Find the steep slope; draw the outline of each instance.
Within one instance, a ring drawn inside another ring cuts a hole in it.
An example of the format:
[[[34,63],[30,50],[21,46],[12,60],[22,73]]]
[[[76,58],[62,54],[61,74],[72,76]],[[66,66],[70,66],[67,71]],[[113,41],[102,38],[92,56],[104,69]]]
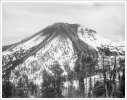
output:
[[[80,26],[79,28],[78,26],[78,34],[81,40],[82,40],[93,47],[97,50],[99,50],[96,48],[102,46],[100,45],[105,45],[106,44],[107,45],[111,43],[112,41],[108,39],[102,37],[96,33],[97,32],[91,29],[89,29],[81,25]]]
[[[98,51],[98,47],[102,47],[102,46],[110,49],[111,52],[117,52],[117,54],[124,55],[125,47],[125,41],[115,42],[105,38],[96,33],[97,32],[91,29],[89,29],[81,25],[79,25],[77,33],[80,39],[82,40],[86,43],[90,45],[97,51]]]
[[[15,73],[12,73],[13,71],[25,68],[27,68],[29,65],[31,66],[30,68],[33,68],[29,70],[33,70],[34,66],[32,66],[30,64],[34,62],[39,65],[41,69],[40,72],[41,74],[41,70],[45,69],[49,72],[50,72],[48,66],[52,65],[56,61],[60,63],[61,67],[64,71],[65,74],[66,72],[63,66],[66,61],[72,68],[73,71],[75,62],[77,59],[80,63],[82,57],[84,58],[88,56],[91,56],[93,60],[96,60],[97,58],[97,53],[95,49],[90,45],[80,39],[77,33],[77,30],[79,26],[78,24],[57,23],[56,23],[50,26],[49,26],[37,33],[32,36],[25,39],[20,42],[17,43],[10,46],[4,51],[3,52],[3,78],[7,76],[10,72],[12,76]],[[27,70],[26,73],[27,75],[32,75],[33,77],[33,74],[28,74],[29,72]],[[24,72],[25,72],[25,71],[22,71],[19,73]]]

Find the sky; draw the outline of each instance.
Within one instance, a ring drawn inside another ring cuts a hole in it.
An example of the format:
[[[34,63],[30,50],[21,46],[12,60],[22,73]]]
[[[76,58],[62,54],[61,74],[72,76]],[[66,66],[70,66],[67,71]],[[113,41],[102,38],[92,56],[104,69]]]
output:
[[[125,40],[125,7],[124,3],[120,2],[75,2],[47,2],[3,2],[2,5],[2,45],[7,45],[18,42],[25,38],[30,36],[41,30],[47,26],[57,22],[61,22],[72,23],[70,24],[76,23],[81,24],[88,28],[95,30],[98,34],[106,38],[110,39],[114,41],[121,41]]]

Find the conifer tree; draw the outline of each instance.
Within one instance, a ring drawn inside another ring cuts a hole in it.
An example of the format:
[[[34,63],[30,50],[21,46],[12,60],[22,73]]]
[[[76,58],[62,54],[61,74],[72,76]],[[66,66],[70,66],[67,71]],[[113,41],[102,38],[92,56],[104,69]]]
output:
[[[58,62],[55,62],[54,65],[53,64],[50,68],[52,69],[50,69],[53,73],[54,75],[53,76],[46,72],[48,71],[44,70],[43,73],[43,79],[42,88],[41,93],[42,91],[42,97],[48,98],[52,97],[50,98],[54,98],[63,97],[62,94],[63,81],[63,77],[61,75],[63,72],[62,68],[61,70],[59,63],[58,65]]]

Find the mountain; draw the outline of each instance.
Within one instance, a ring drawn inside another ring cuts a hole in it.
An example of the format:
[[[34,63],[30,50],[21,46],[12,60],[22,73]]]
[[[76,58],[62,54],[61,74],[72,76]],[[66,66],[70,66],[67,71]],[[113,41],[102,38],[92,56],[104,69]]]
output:
[[[35,34],[34,35],[23,40],[22,41],[12,45],[8,46],[4,52],[3,50],[3,61],[5,57],[6,63],[3,62],[3,69],[6,69],[2,71],[5,72],[8,70],[13,69],[21,63],[28,61],[30,59],[37,59],[43,58],[43,60],[44,61],[49,58],[50,57],[56,60],[61,59],[62,59],[61,56],[63,57],[68,55],[70,57],[66,57],[66,59],[75,59],[76,61],[76,57],[75,53],[78,53],[79,56],[81,53],[92,56],[94,59],[97,52],[96,51],[93,47],[82,40],[80,39],[77,33],[77,30],[79,26],[78,24],[77,24],[58,23],[57,23],[47,27],[41,31]],[[5,67],[9,66],[11,67],[7,68]],[[46,55],[45,57],[44,59],[43,57],[45,56],[42,55]],[[46,58],[46,57],[47,56],[49,57]],[[71,57],[75,56],[74,57],[74,58]],[[4,56],[9,56],[7,57]]]
[[[97,63],[99,49],[97,48],[103,45],[105,45],[112,48],[120,47],[120,51],[123,50],[124,46],[124,42],[116,43],[108,39],[106,39],[98,35],[96,31],[87,28],[79,24],[58,23],[49,26],[40,31],[33,35],[17,43],[7,46],[3,46],[2,59],[2,76],[4,81],[9,76],[10,79],[12,83],[17,84],[18,84],[19,81],[21,77],[22,79],[24,75],[28,78],[29,82],[33,82],[35,84],[41,85],[42,82],[43,84],[43,71],[45,70],[49,75],[54,76],[55,74],[52,69],[53,65],[57,63],[62,71],[61,76],[65,76],[69,75],[70,71],[74,71],[77,64],[77,62],[79,67],[78,69],[82,68],[82,60],[89,62],[90,62],[90,57],[93,62]]]

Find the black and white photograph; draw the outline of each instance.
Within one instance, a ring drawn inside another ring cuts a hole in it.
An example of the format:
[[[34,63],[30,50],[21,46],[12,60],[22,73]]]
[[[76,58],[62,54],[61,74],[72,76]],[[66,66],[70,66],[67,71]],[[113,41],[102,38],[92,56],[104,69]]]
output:
[[[125,11],[126,7],[126,2],[120,1],[102,1],[104,2],[98,1],[32,1],[24,2],[26,1],[16,2],[17,1],[9,2],[1,2],[1,15],[2,19],[1,24],[1,34],[2,38],[1,49],[1,64],[2,62],[1,71],[1,80],[2,80],[1,84],[2,98],[115,98],[126,98],[125,78],[126,72],[125,64],[126,42],[126,15]]]

